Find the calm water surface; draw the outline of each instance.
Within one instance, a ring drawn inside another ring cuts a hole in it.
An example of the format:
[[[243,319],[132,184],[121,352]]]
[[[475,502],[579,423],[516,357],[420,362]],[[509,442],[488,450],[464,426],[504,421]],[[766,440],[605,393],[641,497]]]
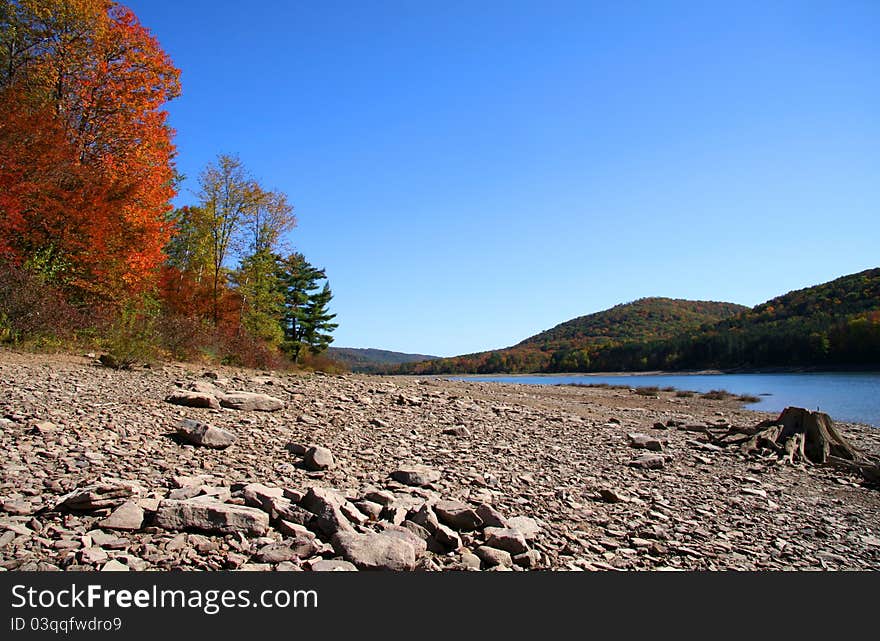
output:
[[[833,373],[713,374],[611,375],[573,375],[467,376],[455,377],[456,380],[548,385],[578,383],[585,384],[606,383],[633,387],[656,386],[703,392],[715,389],[723,389],[739,395],[746,394],[760,397],[760,401],[746,406],[750,409],[772,412],[780,411],[790,405],[826,412],[835,420],[862,423],[880,427],[880,372],[864,372],[848,373],[837,372]]]

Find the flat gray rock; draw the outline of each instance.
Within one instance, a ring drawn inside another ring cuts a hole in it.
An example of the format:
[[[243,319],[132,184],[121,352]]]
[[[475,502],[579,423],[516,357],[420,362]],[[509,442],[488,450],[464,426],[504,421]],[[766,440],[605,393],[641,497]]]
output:
[[[214,449],[225,449],[235,442],[236,436],[229,431],[201,422],[189,419],[182,419],[177,426],[177,434],[189,443]]]
[[[335,551],[361,570],[411,571],[415,568],[416,560],[415,549],[411,543],[401,538],[384,534],[371,533],[363,534],[340,532],[333,537],[332,543]]]
[[[164,529],[173,530],[195,529],[213,533],[228,534],[240,533],[259,536],[265,534],[269,527],[269,516],[263,511],[255,508],[210,501],[202,501],[192,499],[183,501],[163,500],[160,504],[154,520],[155,525]]]
[[[464,531],[469,531],[478,528],[483,522],[474,509],[459,501],[443,500],[434,504],[433,508],[439,519],[443,523],[457,530]]]
[[[483,531],[486,537],[486,545],[492,548],[508,551],[511,555],[517,555],[525,553],[528,549],[525,536],[519,530],[512,528],[487,528]]]
[[[422,465],[413,465],[400,468],[391,473],[392,478],[397,481],[406,485],[415,486],[426,486],[440,480],[441,476],[440,472]]]
[[[133,531],[141,529],[144,519],[144,510],[136,503],[131,501],[127,501],[113,511],[109,516],[98,523],[98,526],[104,529],[122,530]]]
[[[234,391],[220,396],[220,405],[225,408],[246,411],[263,411],[270,412],[279,410],[284,408],[284,402],[277,398],[264,394],[246,392]]]
[[[177,390],[165,398],[166,402],[178,405],[190,407],[201,408],[220,409],[220,404],[217,398],[212,394],[186,390]]]

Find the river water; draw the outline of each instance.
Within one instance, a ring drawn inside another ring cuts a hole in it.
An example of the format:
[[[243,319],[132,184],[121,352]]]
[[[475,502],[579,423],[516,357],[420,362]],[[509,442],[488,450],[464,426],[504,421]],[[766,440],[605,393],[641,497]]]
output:
[[[722,389],[738,395],[746,394],[759,397],[760,401],[746,405],[749,409],[776,412],[792,405],[828,413],[834,420],[861,423],[880,428],[880,372],[835,372],[829,373],[708,374],[606,375],[579,374],[569,375],[522,375],[458,376],[456,380],[548,385],[553,384],[588,384],[605,383],[635,387],[658,386],[701,392]]]

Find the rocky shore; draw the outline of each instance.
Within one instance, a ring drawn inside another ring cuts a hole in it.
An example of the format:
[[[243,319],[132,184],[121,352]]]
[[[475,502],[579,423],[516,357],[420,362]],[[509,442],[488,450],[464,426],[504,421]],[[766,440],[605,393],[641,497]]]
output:
[[[880,492],[856,476],[831,467],[792,465],[713,445],[701,434],[707,427],[748,426],[771,416],[745,410],[734,400],[685,399],[663,391],[651,398],[623,389],[487,384],[428,379],[288,374],[170,364],[126,371],[110,369],[86,357],[29,355],[0,351],[0,439],[4,458],[0,478],[0,568],[7,570],[525,570],[727,570],[880,569]],[[863,451],[880,454],[880,430],[852,424],[837,425]]]

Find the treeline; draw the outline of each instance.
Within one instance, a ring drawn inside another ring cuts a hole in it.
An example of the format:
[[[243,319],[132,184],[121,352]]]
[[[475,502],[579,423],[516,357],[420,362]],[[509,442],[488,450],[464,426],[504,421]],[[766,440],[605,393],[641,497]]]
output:
[[[401,373],[429,374],[476,373],[535,373],[753,368],[770,367],[805,367],[880,366],[880,268],[842,277],[822,285],[792,292],[730,317],[658,340],[569,340],[556,343],[529,339],[512,348],[433,361],[401,365],[397,371]],[[645,308],[629,307],[643,320]],[[622,309],[614,308],[619,316]]]
[[[262,187],[234,155],[221,155],[199,175],[198,203],[175,210],[171,203],[183,178],[174,167],[176,151],[164,106],[180,94],[179,71],[131,10],[110,0],[0,0],[0,213],[0,337],[2,341],[61,347],[80,342],[110,350],[121,363],[157,355],[187,359],[204,357],[242,365],[273,366],[313,359],[328,347],[335,324],[328,308],[332,295],[324,270],[312,266],[300,252],[291,251],[286,241],[297,220],[285,194]]]

